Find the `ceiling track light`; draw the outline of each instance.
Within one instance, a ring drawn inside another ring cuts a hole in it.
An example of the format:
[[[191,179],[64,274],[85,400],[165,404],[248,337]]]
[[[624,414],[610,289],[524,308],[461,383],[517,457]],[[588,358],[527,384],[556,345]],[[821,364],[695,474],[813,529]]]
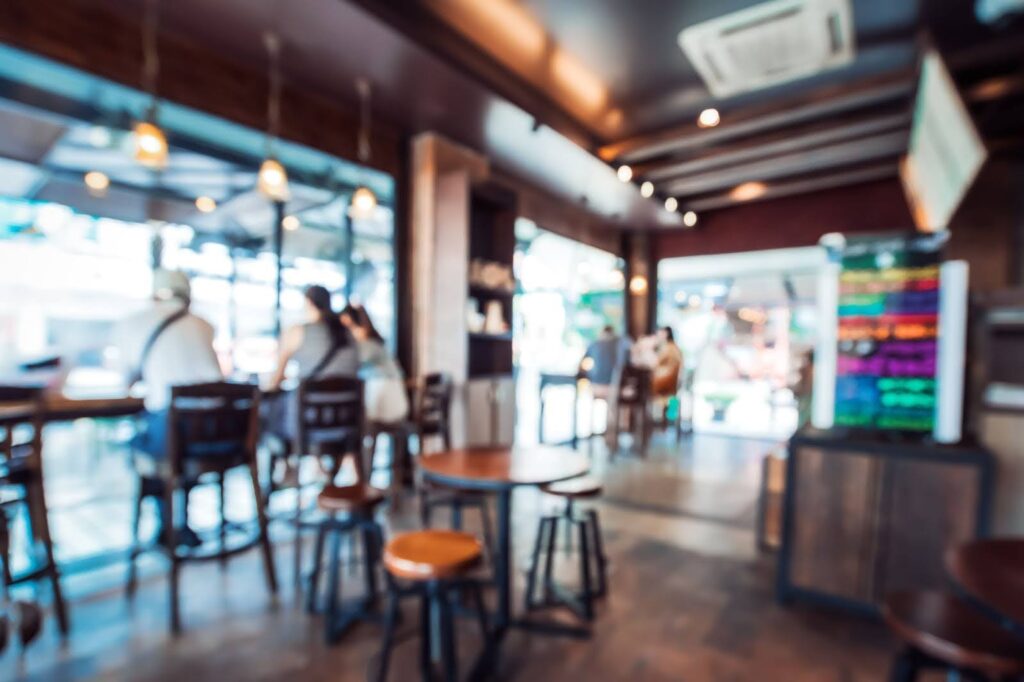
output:
[[[655,187],[651,181],[646,181],[641,184],[640,189],[641,196],[645,198],[649,198],[653,196]]]
[[[707,108],[700,112],[697,122],[698,126],[702,128],[708,128],[717,126],[720,122],[720,115],[716,108]]]
[[[676,198],[671,196],[665,199],[664,206],[665,210],[669,212],[673,212],[677,210],[678,206],[678,202]]]
[[[619,180],[625,183],[629,182],[632,178],[633,174],[632,168],[628,165],[624,164],[618,167],[616,173]]]

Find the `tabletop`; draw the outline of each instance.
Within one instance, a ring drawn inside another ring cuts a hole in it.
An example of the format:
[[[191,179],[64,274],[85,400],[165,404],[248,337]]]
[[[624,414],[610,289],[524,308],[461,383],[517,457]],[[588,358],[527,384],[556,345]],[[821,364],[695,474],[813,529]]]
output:
[[[588,458],[570,449],[541,445],[537,446],[473,448],[451,450],[421,457],[420,464],[426,477],[441,483],[446,483],[469,489],[499,489],[525,485],[539,485],[573,478],[588,473],[590,466]]]
[[[127,416],[139,413],[144,409],[143,402],[140,398],[125,397],[72,398],[61,395],[49,395],[43,398],[44,411],[43,420],[47,422],[72,420],[82,418],[94,418]],[[0,404],[0,422],[26,421],[32,418],[35,404],[30,402]]]
[[[946,566],[951,576],[968,595],[1009,620],[1018,628],[1024,629],[1024,538],[1010,539],[993,539],[973,541],[950,550],[946,556]]]

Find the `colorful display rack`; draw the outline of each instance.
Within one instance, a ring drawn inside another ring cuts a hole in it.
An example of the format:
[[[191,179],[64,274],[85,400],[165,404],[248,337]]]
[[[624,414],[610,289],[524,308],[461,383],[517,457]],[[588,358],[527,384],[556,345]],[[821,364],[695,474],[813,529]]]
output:
[[[839,290],[835,417],[836,426],[918,432],[931,432],[935,426],[939,303],[939,254],[936,240],[923,236],[902,237],[848,242],[842,254]]]

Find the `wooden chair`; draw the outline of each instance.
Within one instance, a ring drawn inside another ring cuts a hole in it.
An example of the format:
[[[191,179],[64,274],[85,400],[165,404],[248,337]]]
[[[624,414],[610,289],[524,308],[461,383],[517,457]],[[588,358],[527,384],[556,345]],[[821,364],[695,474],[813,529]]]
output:
[[[35,388],[0,386],[0,428],[2,435],[0,442],[0,488],[9,487],[17,490],[13,498],[0,501],[3,506],[26,504],[32,541],[29,549],[33,566],[22,574],[14,575],[5,561],[3,568],[4,585],[9,585],[48,579],[53,590],[54,608],[60,632],[66,636],[70,627],[60,582],[60,573],[54,557],[54,548],[49,526],[43,479],[42,453],[43,401],[42,391]],[[3,418],[4,407],[14,409],[21,414],[15,417]],[[29,430],[29,437],[16,440],[15,435],[16,430]],[[19,406],[32,406],[23,414]]]
[[[607,594],[607,563],[596,509],[590,509],[578,515],[575,509],[575,501],[599,497],[603,489],[599,480],[585,476],[540,487],[542,492],[566,500],[563,513],[541,517],[527,577],[525,604],[527,611],[558,605],[566,606],[584,620],[594,620],[593,601]],[[553,574],[557,534],[561,523],[566,523],[566,539],[571,541],[573,529],[578,530],[580,582],[578,591],[574,593],[555,582]],[[543,552],[544,558],[544,569],[541,598],[537,596],[537,579]]]
[[[420,446],[420,456],[427,456],[425,444],[429,438],[440,438],[443,451],[451,449],[450,428],[450,409],[453,391],[451,379],[446,374],[432,374],[426,376],[418,394],[414,418]],[[449,507],[451,512],[451,525],[454,530],[461,530],[463,526],[463,513],[468,508],[475,508],[480,515],[485,544],[489,557],[493,550],[493,531],[490,517],[488,496],[478,491],[467,491],[423,481],[419,483],[420,519],[422,527],[429,528],[432,524],[433,510],[437,507]]]
[[[317,457],[329,485],[333,483],[346,457],[352,456],[359,484],[369,482],[362,457],[364,422],[363,382],[357,378],[339,376],[304,380],[296,390],[296,435],[292,448],[293,457],[312,455]],[[299,589],[302,581],[302,529],[312,527],[321,529],[321,522],[306,523],[303,519],[302,493],[303,489],[301,479],[296,479],[296,500],[292,521],[296,530],[294,550],[294,584]]]
[[[882,612],[889,629],[904,643],[905,648],[894,660],[890,678],[891,682],[914,682],[921,670],[933,668],[959,673],[961,679],[979,682],[992,680],[1010,682],[1024,676],[1024,639],[1003,628],[978,610],[952,595],[936,592],[902,592],[888,595],[884,602]]]
[[[651,386],[651,369],[629,364],[622,369],[617,388],[617,396],[608,431],[611,441],[612,453],[617,452],[622,416],[626,417],[630,432],[636,435],[639,425],[639,452],[645,453],[652,423],[650,418]]]
[[[452,682],[458,679],[456,648],[454,637],[453,616],[455,591],[465,591],[471,597],[483,638],[487,641],[489,634],[480,583],[466,578],[470,571],[481,561],[482,545],[474,536],[462,532],[445,530],[421,530],[402,534],[391,540],[384,551],[383,560],[388,580],[388,600],[380,664],[376,680],[382,682],[386,680],[399,612],[399,601],[402,596],[415,595],[421,597],[420,648],[420,664],[422,680],[430,682],[436,679],[433,660],[432,632],[439,636],[438,648],[441,660],[441,679]],[[431,616],[434,611],[438,616],[438,628],[433,629]]]
[[[171,630],[176,633],[181,630],[179,600],[179,573],[182,562],[212,560],[224,562],[231,556],[247,550],[259,544],[262,550],[266,580],[271,594],[276,594],[277,584],[271,546],[269,541],[265,503],[259,484],[256,454],[259,407],[259,390],[253,385],[217,382],[173,387],[167,418],[167,456],[152,473],[141,476],[133,529],[134,542],[130,554],[128,586],[129,595],[135,590],[135,559],[143,551],[138,544],[139,515],[143,498],[150,495],[161,495],[164,506],[164,542],[159,547],[171,560],[170,582]],[[193,550],[180,550],[176,545],[174,499],[177,489],[212,476],[220,488],[220,518],[218,547],[214,551],[201,546]],[[257,529],[251,538],[233,547],[228,546],[226,536],[224,478],[228,471],[239,467],[248,468],[255,502]]]

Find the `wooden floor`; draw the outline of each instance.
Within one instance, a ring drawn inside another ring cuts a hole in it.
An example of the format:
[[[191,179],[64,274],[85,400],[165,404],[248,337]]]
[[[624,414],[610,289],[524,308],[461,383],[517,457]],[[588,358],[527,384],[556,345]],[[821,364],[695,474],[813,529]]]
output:
[[[592,639],[580,641],[514,633],[507,639],[499,680],[690,680],[871,681],[883,679],[894,644],[879,624],[816,610],[779,608],[773,601],[774,560],[755,551],[753,529],[759,457],[770,443],[697,436],[678,446],[657,443],[647,460],[625,457],[608,464],[600,444],[594,444],[596,468],[608,486],[599,507],[612,568],[610,597],[601,605]],[[256,553],[235,558],[223,572],[216,564],[187,566],[182,577],[184,635],[174,638],[167,633],[166,584],[159,570],[143,583],[133,603],[112,587],[72,601],[72,637],[62,646],[51,621],[44,636],[21,659],[10,653],[0,660],[0,679],[55,680],[285,680],[363,680],[375,664],[380,631],[373,625],[360,626],[335,647],[324,644],[319,617],[306,615],[292,588],[290,544],[285,537],[276,545],[282,588],[277,601],[268,597]],[[529,550],[539,510],[550,502],[529,489],[516,495],[515,544],[519,567]],[[416,680],[415,610],[409,603],[392,667],[391,680]],[[459,646],[467,662],[481,645],[469,620],[460,625]],[[406,514],[388,520],[393,529],[413,527]]]

